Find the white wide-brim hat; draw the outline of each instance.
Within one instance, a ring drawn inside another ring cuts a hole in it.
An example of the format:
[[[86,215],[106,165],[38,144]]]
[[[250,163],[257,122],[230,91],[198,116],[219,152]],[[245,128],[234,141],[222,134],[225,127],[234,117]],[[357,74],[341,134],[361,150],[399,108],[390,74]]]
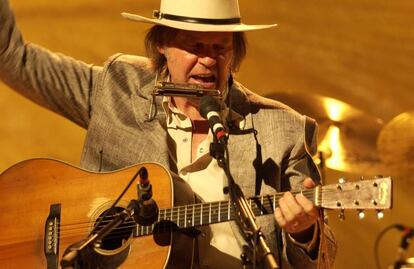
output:
[[[264,25],[246,25],[241,22],[238,0],[161,0],[160,9],[153,12],[153,18],[149,18],[134,14],[122,12],[122,17],[132,20],[147,23],[161,25],[178,29],[193,31],[214,32],[238,32],[256,30],[270,28],[278,24]]]

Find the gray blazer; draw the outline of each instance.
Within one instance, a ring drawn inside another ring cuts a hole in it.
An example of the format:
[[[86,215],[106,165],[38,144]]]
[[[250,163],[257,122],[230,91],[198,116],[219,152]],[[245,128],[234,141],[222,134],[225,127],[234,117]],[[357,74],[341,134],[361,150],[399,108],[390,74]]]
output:
[[[90,170],[99,171],[113,170],[140,162],[157,162],[174,170],[174,165],[169,161],[165,115],[161,107],[161,100],[156,100],[158,113],[153,121],[146,121],[150,107],[155,76],[148,58],[118,54],[112,57],[101,67],[90,65],[63,55],[54,53],[33,44],[25,44],[20,33],[15,25],[13,15],[9,10],[8,3],[2,0],[0,7],[0,78],[6,83],[35,102],[65,117],[86,129],[87,133],[80,166]],[[230,91],[228,102],[231,109],[245,118],[246,126],[242,129],[230,128],[229,153],[231,157],[230,168],[236,181],[241,187],[248,198],[256,193],[269,194],[280,191],[301,189],[301,183],[305,177],[309,176],[319,181],[319,175],[311,157],[316,148],[316,125],[314,121],[296,112],[282,104],[256,95],[235,81]],[[281,240],[283,245],[281,253],[283,268],[327,268],[332,265],[336,249],[336,244],[328,227],[321,224],[322,232],[320,238],[319,259],[311,259],[305,251],[288,240],[282,232]],[[257,218],[258,223],[270,243],[271,248],[277,255],[276,237],[279,232],[272,215]],[[231,123],[231,117],[227,120]]]

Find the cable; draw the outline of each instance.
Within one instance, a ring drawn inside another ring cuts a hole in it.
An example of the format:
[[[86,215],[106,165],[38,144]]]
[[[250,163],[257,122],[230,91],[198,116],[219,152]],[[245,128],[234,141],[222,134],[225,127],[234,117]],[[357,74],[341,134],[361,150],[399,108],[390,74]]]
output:
[[[382,230],[378,236],[377,237],[374,244],[374,255],[376,267],[377,269],[381,269],[379,258],[378,248],[379,246],[380,241],[384,235],[385,233],[394,228],[400,231],[404,231],[406,234],[411,230],[412,232],[412,228],[407,227],[407,226],[399,224],[393,224],[389,226],[388,226]]]

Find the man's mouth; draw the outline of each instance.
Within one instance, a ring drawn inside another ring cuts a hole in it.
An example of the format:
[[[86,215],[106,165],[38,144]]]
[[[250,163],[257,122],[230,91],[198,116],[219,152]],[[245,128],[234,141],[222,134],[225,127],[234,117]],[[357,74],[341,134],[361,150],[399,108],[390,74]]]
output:
[[[216,77],[212,74],[196,74],[198,75],[193,75],[190,77],[193,82],[194,80],[194,83],[198,84],[204,88],[214,88],[216,83]]]

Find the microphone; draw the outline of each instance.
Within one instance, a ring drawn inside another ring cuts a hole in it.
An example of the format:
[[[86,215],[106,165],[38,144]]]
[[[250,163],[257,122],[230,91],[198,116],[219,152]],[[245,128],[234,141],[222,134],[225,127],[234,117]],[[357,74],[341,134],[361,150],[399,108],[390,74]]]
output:
[[[200,112],[201,116],[207,119],[209,123],[209,125],[218,141],[223,144],[227,144],[227,137],[224,126],[221,120],[219,112],[220,110],[220,106],[219,104],[215,98],[211,96],[203,96],[200,100]]]
[[[137,212],[134,216],[135,221],[139,224],[145,226],[150,225],[156,221],[158,217],[158,207],[154,199],[152,199],[152,186],[148,178],[148,170],[143,166],[139,174],[140,180],[138,186],[138,195]]]

